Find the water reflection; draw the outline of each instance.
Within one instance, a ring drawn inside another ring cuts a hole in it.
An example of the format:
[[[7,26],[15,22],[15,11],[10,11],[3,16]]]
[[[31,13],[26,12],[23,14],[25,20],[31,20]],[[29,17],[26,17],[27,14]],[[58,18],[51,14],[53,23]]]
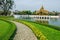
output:
[[[59,21],[58,20],[58,18],[51,18],[50,21],[55,22]]]
[[[49,24],[57,26],[60,26],[60,18],[52,18],[54,19],[50,19]]]
[[[34,22],[45,24],[49,24],[49,21],[43,20],[37,20]]]

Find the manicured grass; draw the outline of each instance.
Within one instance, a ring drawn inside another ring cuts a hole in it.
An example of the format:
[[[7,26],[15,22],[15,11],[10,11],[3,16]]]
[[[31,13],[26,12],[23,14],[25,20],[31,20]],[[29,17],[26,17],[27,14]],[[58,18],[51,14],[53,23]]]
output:
[[[22,23],[26,25],[32,29],[32,30],[35,34],[39,40],[60,40],[60,31],[56,30],[52,28],[50,28],[44,25],[42,25],[35,23],[26,21],[20,20],[15,20]]]
[[[41,31],[48,39],[49,40],[60,40],[60,31],[54,29],[41,25],[33,23],[30,23],[33,25]]]
[[[1,20],[0,18],[0,40],[9,40],[11,36],[14,32],[16,28],[15,24],[12,23],[8,21],[4,20]]]

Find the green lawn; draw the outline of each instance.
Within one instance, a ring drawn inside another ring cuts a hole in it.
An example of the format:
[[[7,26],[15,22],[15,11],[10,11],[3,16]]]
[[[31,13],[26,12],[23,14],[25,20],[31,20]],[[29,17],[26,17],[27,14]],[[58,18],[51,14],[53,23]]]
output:
[[[35,34],[39,40],[60,40],[60,31],[56,30],[52,28],[50,28],[46,26],[35,23],[26,21],[21,20],[17,20],[17,21],[22,23],[26,25],[32,29],[32,30]]]
[[[14,32],[16,28],[16,26],[12,23],[4,20],[0,20],[0,40],[9,40],[11,36]]]
[[[12,16],[0,16],[0,19],[12,20],[15,18]]]

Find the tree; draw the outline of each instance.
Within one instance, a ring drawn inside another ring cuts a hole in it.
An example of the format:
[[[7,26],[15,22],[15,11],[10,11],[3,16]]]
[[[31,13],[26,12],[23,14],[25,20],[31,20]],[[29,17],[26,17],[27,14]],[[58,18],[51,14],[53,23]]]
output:
[[[36,15],[36,11],[35,12],[34,10],[33,15]]]
[[[29,10],[24,11],[20,12],[25,15],[28,14],[26,15],[31,15],[33,13]]]
[[[14,2],[13,0],[0,0],[0,5],[1,9],[5,12],[1,15],[3,15],[7,16],[8,15],[8,11],[11,9],[12,9]]]
[[[3,12],[4,11],[0,11],[0,16]]]

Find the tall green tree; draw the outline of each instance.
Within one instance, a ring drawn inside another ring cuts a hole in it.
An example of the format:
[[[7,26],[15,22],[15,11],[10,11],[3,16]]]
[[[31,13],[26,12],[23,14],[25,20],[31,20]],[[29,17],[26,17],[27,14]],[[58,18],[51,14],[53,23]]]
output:
[[[8,15],[8,11],[11,9],[12,9],[14,2],[13,0],[0,0],[0,8],[5,12],[1,15],[3,15],[7,16]]]

